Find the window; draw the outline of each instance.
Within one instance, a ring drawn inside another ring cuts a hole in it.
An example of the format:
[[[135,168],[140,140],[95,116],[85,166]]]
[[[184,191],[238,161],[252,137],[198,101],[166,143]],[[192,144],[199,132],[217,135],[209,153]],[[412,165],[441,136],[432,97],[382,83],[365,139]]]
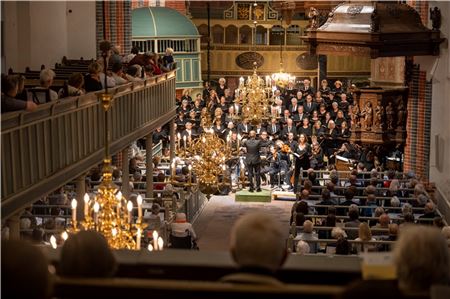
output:
[[[242,26],[239,31],[240,44],[252,44],[252,30],[250,26],[244,25],[246,26]]]
[[[262,26],[257,26],[256,29],[256,44],[259,45],[266,45],[267,43],[267,29]]]
[[[208,26],[205,24],[203,24],[198,27],[199,34],[201,35],[201,43],[207,43],[208,41]]]
[[[284,28],[278,25],[274,25],[270,30],[270,45],[280,45],[280,43],[284,45],[284,36],[285,32]]]
[[[297,25],[291,25],[287,30],[286,35],[287,33],[286,40],[286,44],[289,45],[299,45],[301,44],[300,33],[300,27]]]
[[[228,25],[230,26],[226,27],[225,34],[225,44],[237,44],[238,35],[238,31],[236,26],[232,25]]]
[[[212,28],[212,39],[214,44],[223,44],[224,40],[224,30],[222,26],[218,25],[214,25]]]

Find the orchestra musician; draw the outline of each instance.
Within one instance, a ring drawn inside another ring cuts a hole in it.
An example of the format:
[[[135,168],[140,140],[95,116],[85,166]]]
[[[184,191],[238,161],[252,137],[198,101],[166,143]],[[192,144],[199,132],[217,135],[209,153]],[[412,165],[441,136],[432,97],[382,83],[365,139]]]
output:
[[[294,152],[293,151],[295,158],[294,181],[293,192],[297,194],[297,188],[299,180],[299,177],[302,169],[306,170],[310,168],[310,160],[311,148],[307,141],[307,136],[304,134],[300,134],[299,141],[297,146]]]
[[[324,158],[323,150],[321,147],[319,142],[313,140],[311,152],[310,167],[316,170],[322,168],[324,164],[323,158]]]

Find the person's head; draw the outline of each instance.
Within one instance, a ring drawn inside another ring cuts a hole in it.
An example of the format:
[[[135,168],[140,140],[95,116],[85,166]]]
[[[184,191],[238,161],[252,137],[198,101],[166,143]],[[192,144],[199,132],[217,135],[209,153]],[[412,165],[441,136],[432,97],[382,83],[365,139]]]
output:
[[[304,108],[301,104],[299,107],[298,105],[297,111],[299,114],[303,114],[304,112]]]
[[[291,99],[291,102],[293,106],[297,105],[298,100],[294,97]]]
[[[92,75],[98,75],[102,72],[103,68],[102,65],[95,61],[88,66],[88,73]]]
[[[421,292],[428,291],[431,285],[436,284],[448,284],[450,281],[450,259],[448,245],[446,241],[439,230],[429,226],[412,225],[403,227],[393,252],[395,267],[396,265],[398,283],[401,290],[412,292]]]
[[[255,267],[267,269],[273,272],[277,271],[283,264],[287,256],[286,247],[283,230],[279,222],[271,216],[265,213],[260,212],[256,212],[245,215],[236,221],[231,231],[230,244],[230,248],[233,259],[240,267]]]
[[[307,142],[307,139],[305,134],[300,134],[299,141],[299,143],[303,144]]]
[[[84,77],[81,73],[77,72],[71,75],[68,80],[68,85],[72,86],[78,89],[82,88],[84,84]]]
[[[116,270],[116,260],[112,253],[104,236],[94,231],[83,231],[70,236],[65,242],[62,248],[59,269],[59,274],[63,276],[76,277],[109,277],[113,276]]]
[[[354,195],[354,193],[352,189],[351,188],[347,188],[347,191],[346,189],[344,195],[346,200],[349,201],[351,201],[353,199]]]
[[[344,118],[344,114],[342,110],[338,110],[337,114],[337,118],[339,118],[343,119]]]
[[[342,101],[345,102],[347,101],[347,94],[346,93],[342,93],[341,96],[341,103]]]
[[[370,185],[366,187],[365,190],[365,191],[367,195],[374,194],[375,194],[377,190],[375,186],[371,185]]]
[[[350,206],[348,214],[350,221],[354,221],[358,220],[359,216],[359,213],[356,205],[355,204],[356,208],[357,209],[355,209]]]
[[[160,209],[160,205],[157,203],[153,203],[152,207],[151,208],[151,213],[154,215],[159,215]]]
[[[219,84],[223,86],[224,85],[226,84],[226,79],[222,77],[223,78],[221,78],[218,80]]]
[[[390,203],[392,207],[400,207],[400,201],[398,197],[397,196],[393,196],[391,199]]]
[[[174,51],[172,48],[168,47],[167,49],[166,47],[165,55],[169,56],[173,55]]]
[[[16,75],[2,75],[1,89],[3,93],[12,97],[14,97],[17,95],[18,91],[18,76]]]
[[[334,121],[330,120],[328,123],[328,129],[334,129],[336,126]]]
[[[384,213],[379,216],[379,223],[381,227],[383,227],[387,228],[389,226],[390,222],[390,216],[389,218],[388,214]]]
[[[303,200],[307,200],[309,199],[310,191],[306,189],[303,189],[301,192],[301,199]]]
[[[50,274],[48,270],[48,260],[41,250],[27,242],[16,240],[3,241],[1,245],[1,258],[2,262],[1,269],[2,298],[22,298],[35,299],[49,298],[51,287],[51,283]]]
[[[397,236],[398,234],[399,227],[398,224],[394,223],[390,223],[392,224],[389,224],[388,231],[389,236]]]
[[[425,204],[424,211],[425,214],[430,213],[436,212],[435,211],[435,205],[434,203],[430,201]]]
[[[367,222],[361,222],[359,226],[358,237],[363,241],[370,241],[372,238],[372,236],[370,228]]]
[[[321,195],[323,201],[329,201],[331,197],[330,191],[327,189],[323,189]]]
[[[339,255],[350,255],[351,245],[346,238],[341,237],[337,239],[336,246],[336,254]]]
[[[313,223],[309,220],[306,220],[303,225],[303,232],[308,233],[312,233],[313,231],[313,227],[314,227]]]
[[[313,102],[312,101],[312,97],[309,93],[306,97],[306,101],[309,103]]]
[[[446,240],[450,240],[450,226],[444,226],[441,231],[442,234]]]
[[[288,140],[290,141],[294,140],[294,135],[291,131],[289,134],[288,132]]]
[[[287,126],[290,127],[292,127],[293,124],[293,120],[291,118],[287,118],[287,122],[286,120],[287,124]],[[289,115],[289,110],[288,113]]]
[[[256,136],[256,131],[252,130],[249,132],[249,137],[251,138],[255,138]]]
[[[55,73],[53,70],[49,69],[42,69],[40,73],[40,85],[43,87],[48,88],[52,85],[54,77],[55,77]]]
[[[347,234],[346,233],[342,228],[338,227],[334,227],[331,232],[331,234],[332,238],[336,239],[343,238],[347,238]],[[327,224],[328,226],[328,223]]]
[[[112,66],[112,72],[117,74],[120,75],[123,71],[123,66],[121,62],[115,62]]]
[[[321,80],[321,86],[324,88],[328,86],[328,83],[326,79],[322,79],[324,80]]]
[[[301,240],[297,243],[296,248],[296,252],[297,254],[302,255],[310,253],[310,247],[308,243],[302,240]]]
[[[302,122],[304,127],[308,127],[309,125],[309,119],[307,118],[303,118]]]
[[[405,203],[402,207],[401,211],[402,211],[403,216],[407,214],[408,213],[413,213],[412,206],[411,204],[407,203]]]
[[[303,98],[303,95],[301,91],[297,91],[296,98],[299,100]]]

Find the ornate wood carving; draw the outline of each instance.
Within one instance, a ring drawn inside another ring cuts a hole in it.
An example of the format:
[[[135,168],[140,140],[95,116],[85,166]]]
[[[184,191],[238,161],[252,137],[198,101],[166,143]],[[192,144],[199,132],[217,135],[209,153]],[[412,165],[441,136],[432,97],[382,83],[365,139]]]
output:
[[[262,66],[264,63],[264,57],[260,54],[256,52],[244,52],[236,57],[236,64],[240,67],[244,69],[251,70],[254,66],[254,62],[256,62],[258,68]]]
[[[297,66],[302,69],[307,70],[312,70],[317,69],[318,65],[318,57],[317,55],[313,55],[306,52],[298,56],[297,55],[296,62]]]

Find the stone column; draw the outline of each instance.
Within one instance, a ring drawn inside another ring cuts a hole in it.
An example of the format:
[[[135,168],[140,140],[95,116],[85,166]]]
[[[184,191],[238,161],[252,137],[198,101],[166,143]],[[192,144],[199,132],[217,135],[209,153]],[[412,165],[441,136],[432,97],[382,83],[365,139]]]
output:
[[[85,220],[84,219],[85,215],[84,214],[84,204],[85,206],[84,200],[84,196],[86,192],[86,184],[85,182],[86,174],[84,174],[79,177],[76,180],[77,208],[77,221]]]
[[[20,238],[20,216],[22,213],[22,209],[21,211],[14,214],[7,220],[7,224],[9,228],[9,239],[12,240],[19,240]]]
[[[127,146],[126,148],[122,150],[122,193],[127,199],[130,198],[130,192],[129,181],[130,183],[129,174],[129,147]]]
[[[174,128],[175,122],[174,118],[170,123],[170,133],[169,131],[170,137],[170,160],[172,164],[173,159],[174,161],[175,155],[175,130]]]
[[[153,196],[153,164],[152,160],[153,154],[153,145],[152,141],[153,137],[153,131],[146,136],[146,197],[148,198],[152,198]]]

